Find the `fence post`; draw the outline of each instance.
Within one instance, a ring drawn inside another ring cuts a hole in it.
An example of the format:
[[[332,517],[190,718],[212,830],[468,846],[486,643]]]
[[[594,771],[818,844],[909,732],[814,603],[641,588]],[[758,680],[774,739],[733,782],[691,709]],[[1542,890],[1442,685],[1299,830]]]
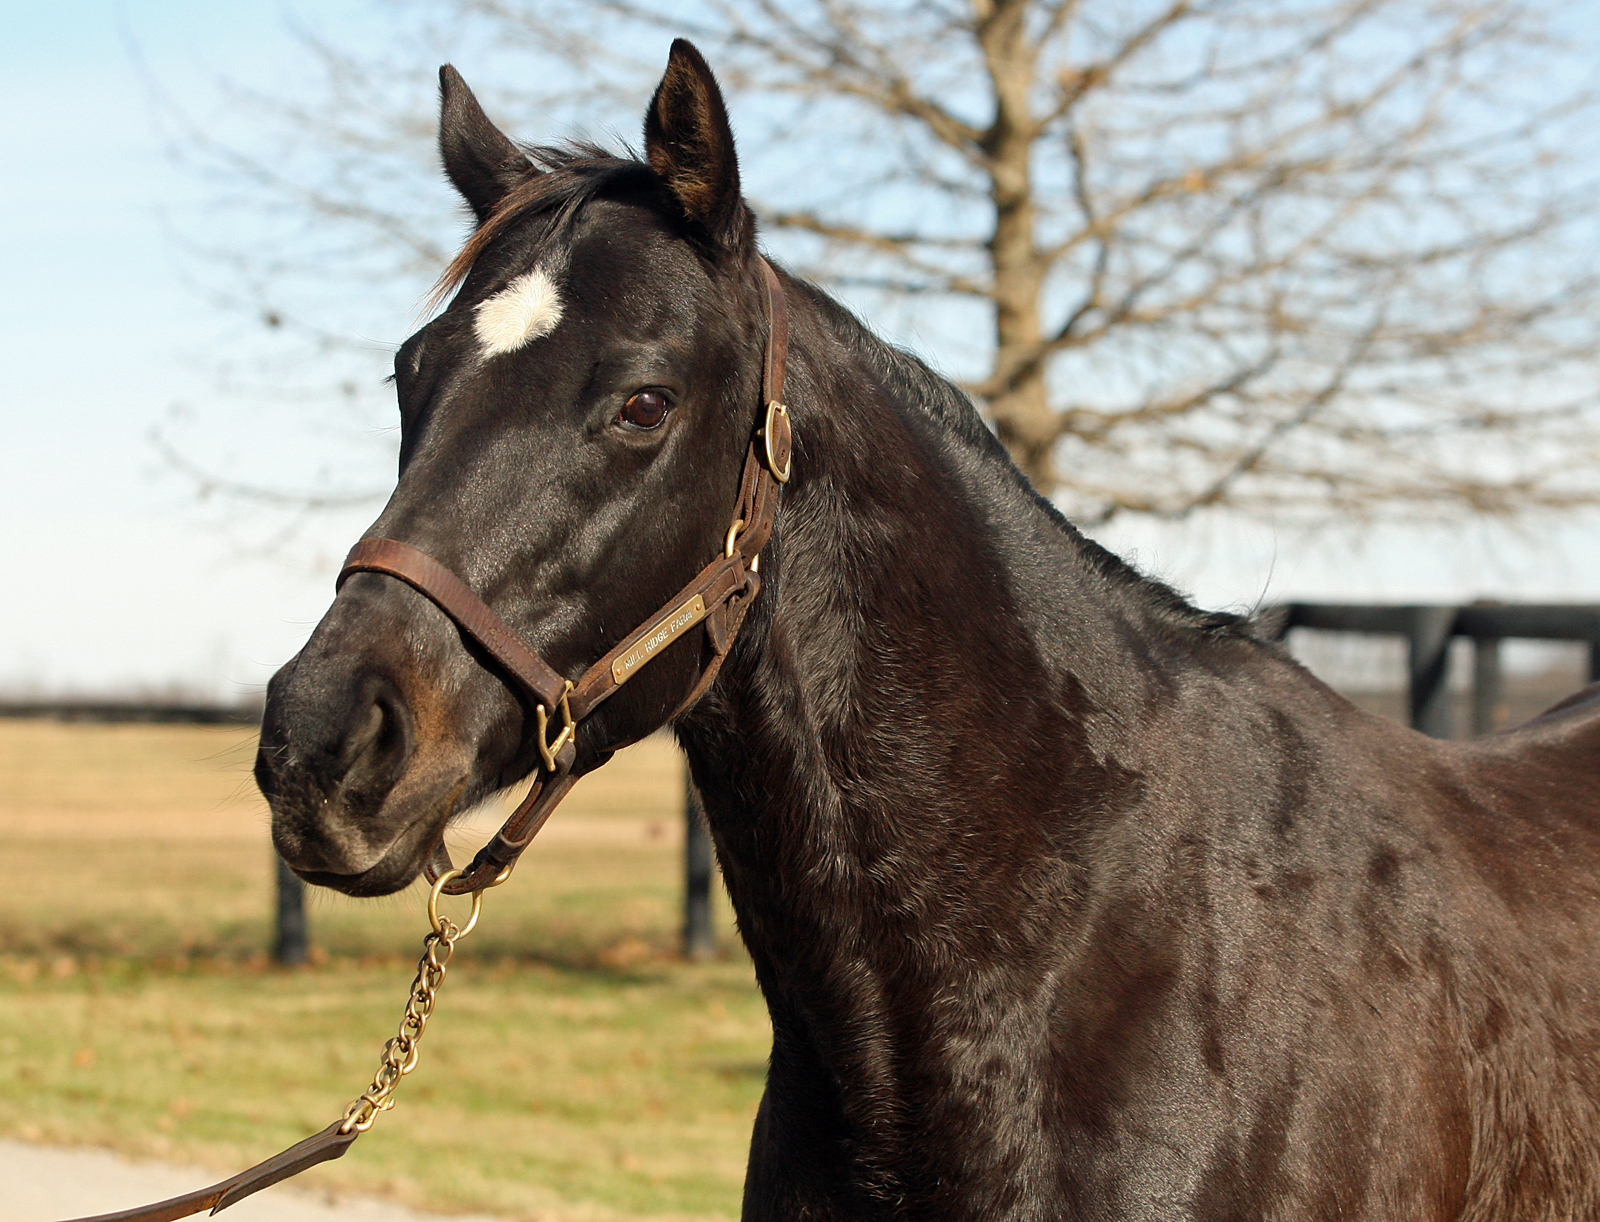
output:
[[[683,936],[683,949],[686,959],[705,959],[714,955],[716,949],[711,907],[713,868],[712,844],[699,795],[687,768],[685,768],[685,890]]]
[[[279,965],[294,966],[305,964],[309,955],[309,932],[305,906],[305,885],[280,858],[274,855],[276,871],[276,911],[273,956]]]
[[[1501,657],[1501,642],[1499,638],[1474,638],[1473,735],[1491,734],[1502,728],[1508,719],[1503,690],[1503,675]]]
[[[1448,678],[1449,647],[1457,610],[1454,606],[1415,606],[1410,609],[1408,632],[1409,710],[1411,725],[1416,729],[1435,738],[1451,738],[1452,724]]]

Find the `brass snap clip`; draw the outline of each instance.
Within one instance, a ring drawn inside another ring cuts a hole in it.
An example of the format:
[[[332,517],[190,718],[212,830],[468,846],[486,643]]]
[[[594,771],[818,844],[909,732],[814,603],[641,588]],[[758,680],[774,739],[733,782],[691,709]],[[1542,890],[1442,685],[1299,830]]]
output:
[[[554,773],[557,769],[556,755],[574,738],[575,723],[570,710],[570,695],[574,688],[573,682],[567,679],[559,706],[565,723],[553,743],[546,741],[550,714],[542,702],[536,706],[537,726],[537,743],[540,754],[547,771]]]

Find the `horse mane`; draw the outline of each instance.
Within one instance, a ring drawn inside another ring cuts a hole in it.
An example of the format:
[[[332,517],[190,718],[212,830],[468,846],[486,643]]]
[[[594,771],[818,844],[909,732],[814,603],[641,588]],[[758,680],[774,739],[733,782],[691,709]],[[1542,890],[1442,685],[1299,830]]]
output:
[[[996,476],[1009,483],[1068,538],[1072,547],[1111,588],[1127,593],[1169,627],[1217,636],[1252,638],[1256,635],[1248,616],[1197,608],[1170,586],[1147,575],[1084,534],[1027,480],[966,394],[915,355],[880,338],[843,305],[819,288],[808,285],[814,302],[826,313],[835,332],[890,390],[896,401],[920,411],[946,434],[980,457]]]
[[[1081,532],[1028,482],[967,396],[916,356],[881,339],[840,302],[814,285],[806,284],[813,302],[826,314],[837,336],[894,392],[896,401],[916,407],[947,435],[981,457],[999,478],[1010,483],[1065,535],[1074,549],[1111,588],[1129,594],[1168,627],[1218,636],[1253,637],[1251,622],[1246,616],[1197,608],[1170,586],[1143,573]],[[428,297],[429,307],[438,305],[464,280],[475,262],[500,234],[528,212],[550,212],[565,220],[597,196],[618,189],[655,189],[659,184],[654,169],[637,157],[619,156],[593,143],[575,142],[556,146],[522,145],[533,166],[504,196],[445,269]]]

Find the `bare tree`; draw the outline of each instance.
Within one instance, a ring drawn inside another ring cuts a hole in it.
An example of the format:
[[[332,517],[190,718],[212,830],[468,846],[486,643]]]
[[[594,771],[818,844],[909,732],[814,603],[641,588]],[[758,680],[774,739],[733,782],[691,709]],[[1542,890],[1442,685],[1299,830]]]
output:
[[[843,0],[432,0],[394,7],[411,42],[357,55],[307,38],[323,69],[320,94],[248,99],[278,116],[300,164],[189,142],[242,200],[342,240],[339,256],[269,264],[259,252],[242,256],[263,314],[282,321],[289,281],[409,284],[411,300],[451,253],[444,194],[431,181],[431,49],[454,55],[506,128],[524,135],[633,126],[671,36],[699,42],[731,94],[751,198],[778,253],[876,315],[897,309],[962,378],[1032,481],[1084,521],[1128,511],[1176,517],[1210,505],[1265,512],[1511,513],[1600,502],[1600,430],[1596,416],[1600,288],[1595,269],[1594,111],[1579,61],[1551,38],[1549,15],[1515,0],[913,0],[874,4]]]

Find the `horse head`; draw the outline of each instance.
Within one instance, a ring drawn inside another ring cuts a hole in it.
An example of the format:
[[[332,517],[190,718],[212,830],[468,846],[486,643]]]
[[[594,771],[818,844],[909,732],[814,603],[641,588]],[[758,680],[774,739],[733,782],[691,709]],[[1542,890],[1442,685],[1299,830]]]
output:
[[[404,543],[454,573],[558,676],[577,678],[714,557],[733,554],[731,525],[762,393],[768,322],[752,218],[742,199],[731,131],[717,84],[694,47],[679,41],[645,118],[647,163],[611,157],[594,148],[524,151],[493,126],[454,69],[442,68],[440,146],[445,170],[479,224],[441,284],[459,286],[447,308],[399,347],[394,374],[402,425],[398,485],[366,537]],[[403,888],[431,858],[451,817],[540,767],[547,708],[517,685],[484,647],[417,589],[380,571],[347,571],[333,603],[303,648],[270,682],[255,776],[272,807],[274,846],[302,878],[352,894],[377,895]],[[707,672],[707,638],[695,632],[669,644],[586,720],[565,766],[576,776],[668,721]]]

